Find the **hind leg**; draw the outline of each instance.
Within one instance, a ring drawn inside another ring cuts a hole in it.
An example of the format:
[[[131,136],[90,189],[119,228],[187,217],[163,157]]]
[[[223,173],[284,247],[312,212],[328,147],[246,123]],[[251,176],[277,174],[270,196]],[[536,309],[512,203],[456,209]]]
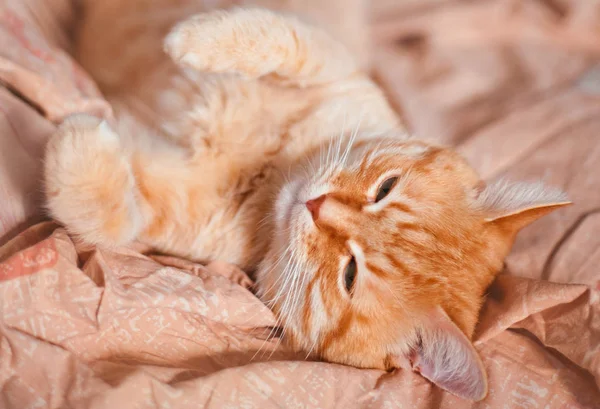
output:
[[[180,23],[174,28],[165,41],[166,50],[176,62],[203,72],[234,72],[253,79],[267,76],[287,85],[304,86],[323,84],[346,78],[358,70],[356,62],[344,46],[319,28],[308,26],[295,18],[279,14],[263,9],[235,9],[231,11],[217,11],[197,15]]]
[[[52,137],[46,147],[45,172],[45,183],[47,206],[51,216],[63,224],[70,233],[88,243],[111,246],[128,243],[134,239],[143,226],[142,217],[137,201],[134,177],[127,157],[124,153],[118,136],[105,121],[86,115],[76,115],[67,119]]]

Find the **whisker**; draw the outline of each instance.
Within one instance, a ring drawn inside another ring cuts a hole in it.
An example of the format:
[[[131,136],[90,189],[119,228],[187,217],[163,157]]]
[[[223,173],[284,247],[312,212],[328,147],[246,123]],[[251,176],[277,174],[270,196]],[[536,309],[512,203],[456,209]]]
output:
[[[301,269],[302,265],[301,265],[298,257],[296,257],[296,249],[294,249],[293,252],[294,263],[291,270],[292,277],[292,281],[290,284],[291,288],[289,292],[293,296],[286,298],[280,312],[280,316],[290,322],[295,302],[295,295],[297,295],[300,289],[300,274],[298,274]],[[284,325],[282,333],[282,339],[283,339],[288,328]]]
[[[401,305],[401,301],[400,300],[396,295],[391,288],[388,283],[382,280],[383,281],[381,281],[390,292],[393,298],[397,301],[398,305]]]
[[[274,298],[277,298],[285,293],[283,290],[288,287],[288,281],[290,280],[291,272],[292,270],[289,269],[290,263],[293,259],[294,255],[293,251],[291,256],[288,260],[288,262],[282,273],[278,279],[283,277],[284,281],[282,285]],[[274,330],[277,327],[282,323],[282,319],[283,315],[281,313],[276,315],[276,324],[269,334],[267,338],[263,342],[261,346],[254,355],[251,360],[253,360],[262,350],[267,341],[271,337]],[[279,342],[273,350],[271,354],[279,347],[280,343]],[[283,329],[281,337],[283,337],[285,332],[285,328]],[[291,245],[287,248],[291,248]]]
[[[363,109],[360,116],[356,126],[353,132],[352,132],[345,151],[340,164],[344,165],[346,164],[349,154],[358,134],[363,120],[365,111]]]

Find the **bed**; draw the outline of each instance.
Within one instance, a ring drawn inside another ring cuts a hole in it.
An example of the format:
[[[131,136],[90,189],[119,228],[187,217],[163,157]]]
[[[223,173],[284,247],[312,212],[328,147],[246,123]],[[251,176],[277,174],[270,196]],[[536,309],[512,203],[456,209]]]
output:
[[[45,141],[64,117],[77,111],[110,117],[111,109],[88,74],[70,57],[72,33],[80,10],[72,0],[0,0],[0,408],[404,408],[600,408],[600,33],[600,3],[588,0],[481,0],[386,0],[345,2],[346,24],[332,24],[332,30],[355,48],[413,133],[457,147],[485,178],[542,179],[567,191],[574,205],[543,218],[520,233],[503,272],[489,290],[474,340],[488,373],[489,393],[485,400],[471,404],[434,387],[422,377],[408,371],[382,372],[306,360],[304,354],[292,353],[269,333],[275,321],[271,312],[252,294],[250,277],[236,267],[219,261],[204,266],[173,257],[144,254],[137,246],[108,250],[84,246],[73,241],[62,227],[44,218],[40,172]],[[314,8],[314,15],[324,23],[337,21],[334,6]]]

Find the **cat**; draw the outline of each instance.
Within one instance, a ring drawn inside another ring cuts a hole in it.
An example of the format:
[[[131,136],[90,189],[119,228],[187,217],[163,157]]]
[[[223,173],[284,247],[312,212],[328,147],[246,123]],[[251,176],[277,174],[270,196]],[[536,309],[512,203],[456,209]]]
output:
[[[118,85],[120,70],[99,72],[99,82],[114,106],[116,119],[111,122],[80,113],[66,120],[48,142],[45,163],[45,187],[49,213],[81,241],[102,246],[124,245],[137,240],[159,251],[199,261],[224,260],[255,272],[258,295],[272,308],[284,329],[284,339],[297,349],[315,353],[324,360],[365,368],[414,370],[445,390],[467,399],[480,400],[487,394],[485,369],[471,341],[486,289],[500,270],[519,229],[569,202],[563,192],[537,183],[484,183],[463,158],[451,149],[409,137],[381,91],[358,66],[350,52],[326,32],[292,17],[256,7],[204,12],[177,23],[164,40],[166,68],[132,78],[134,91],[144,94],[152,84],[163,84],[155,99],[145,103],[167,113],[158,119],[136,113],[134,99]],[[160,57],[139,53],[139,63]]]

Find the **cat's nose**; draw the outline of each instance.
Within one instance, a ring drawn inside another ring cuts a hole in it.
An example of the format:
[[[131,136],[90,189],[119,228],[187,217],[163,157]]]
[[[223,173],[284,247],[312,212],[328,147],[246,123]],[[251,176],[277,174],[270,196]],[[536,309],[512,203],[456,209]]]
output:
[[[326,195],[322,195],[318,197],[317,198],[308,200],[305,204],[308,210],[311,212],[313,220],[315,221],[318,219],[319,215],[319,210],[326,198]]]

